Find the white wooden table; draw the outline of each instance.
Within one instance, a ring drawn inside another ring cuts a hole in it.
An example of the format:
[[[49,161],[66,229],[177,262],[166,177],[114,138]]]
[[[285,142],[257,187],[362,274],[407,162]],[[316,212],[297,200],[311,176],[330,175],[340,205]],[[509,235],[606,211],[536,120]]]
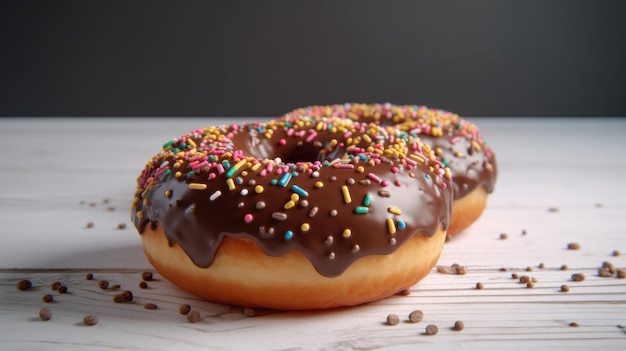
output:
[[[247,310],[202,301],[178,290],[157,275],[146,290],[138,288],[142,272],[152,269],[143,255],[139,237],[129,220],[129,206],[139,170],[164,142],[197,127],[236,121],[232,119],[0,119],[0,283],[0,350],[62,349],[221,350],[266,349],[447,349],[626,349],[626,291],[626,279],[598,276],[597,270],[605,260],[622,269],[626,268],[626,140],[626,119],[473,119],[497,153],[500,173],[496,189],[481,220],[445,246],[439,265],[464,264],[468,269],[466,276],[433,272],[411,290],[410,296],[396,296],[358,307],[312,312],[254,311],[255,317],[246,316]],[[115,304],[111,299],[117,292],[98,288],[97,281],[103,279],[135,292],[132,303]],[[177,309],[185,302],[201,313],[203,320],[192,324]],[[512,278],[513,273],[537,278],[532,289]],[[417,324],[406,321],[410,311],[423,310],[425,319]],[[58,280],[68,287],[66,295],[51,291],[50,284]],[[52,310],[52,319],[44,323],[37,315],[42,306]],[[384,324],[388,313],[399,314],[401,321],[396,327]],[[25,291],[16,290],[16,281],[29,278],[34,286]],[[100,323],[86,327],[82,322],[85,315],[96,315]],[[432,337],[424,333],[427,324],[437,324],[440,332]],[[586,280],[574,283],[570,275],[584,272]],[[465,323],[464,331],[451,329],[457,319]],[[52,293],[54,302],[44,303],[41,296]],[[567,250],[568,243],[580,243],[580,250]],[[144,303],[155,303],[159,309],[145,310]],[[94,273],[94,281],[85,280],[86,273]],[[562,284],[569,285],[570,292],[559,291]],[[476,289],[476,282],[484,283],[483,289]],[[613,257],[614,249],[623,253]],[[120,222],[128,226],[118,230]]]

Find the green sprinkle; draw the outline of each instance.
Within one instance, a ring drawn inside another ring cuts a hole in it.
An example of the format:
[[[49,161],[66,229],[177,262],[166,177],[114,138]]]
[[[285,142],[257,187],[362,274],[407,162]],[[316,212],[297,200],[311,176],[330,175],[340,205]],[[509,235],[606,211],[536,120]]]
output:
[[[367,193],[364,198],[363,203],[364,206],[370,206],[372,197],[371,194]]]
[[[354,211],[357,214],[365,214],[369,213],[369,208],[364,206],[358,206],[360,207],[356,207]]]
[[[172,146],[173,146],[173,141],[169,141],[164,144],[163,145],[163,149],[166,149]]]

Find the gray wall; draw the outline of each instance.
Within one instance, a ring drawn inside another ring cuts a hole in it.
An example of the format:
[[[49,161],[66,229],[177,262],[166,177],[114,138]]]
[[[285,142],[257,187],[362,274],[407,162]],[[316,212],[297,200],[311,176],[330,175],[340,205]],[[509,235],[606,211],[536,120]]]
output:
[[[284,1],[182,1],[173,3],[124,1],[3,1],[0,5],[0,115],[7,116],[275,116],[301,105],[340,103],[350,101],[422,104],[451,110],[465,116],[626,116],[626,1],[401,1],[385,0],[341,1]]]

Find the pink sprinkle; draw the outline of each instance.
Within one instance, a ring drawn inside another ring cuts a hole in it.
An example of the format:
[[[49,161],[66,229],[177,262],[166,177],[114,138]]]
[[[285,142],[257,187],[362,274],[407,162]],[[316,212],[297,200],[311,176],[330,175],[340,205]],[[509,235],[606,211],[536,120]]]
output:
[[[244,216],[244,220],[247,224],[248,223],[252,222],[253,218],[253,215],[249,213]]]
[[[376,175],[372,173],[368,173],[368,177],[374,181],[380,184],[382,180]]]
[[[210,173],[208,178],[210,179],[214,179],[216,176],[216,174],[214,173]]]
[[[345,169],[353,169],[354,167],[354,165],[352,164],[336,163],[332,165],[334,168]]]
[[[315,130],[311,129],[309,131],[310,133],[308,137],[306,139],[307,142],[312,142],[314,139],[318,134]]]
[[[276,171],[277,176],[278,175],[282,175],[283,174],[283,170],[282,168],[278,168]]]
[[[401,186],[401,182],[398,180],[397,180],[393,183],[397,186],[400,187]]]
[[[398,168],[394,166],[394,167],[391,168],[391,171],[395,174],[396,174],[400,171],[399,170]]]
[[[346,131],[348,132],[344,133],[344,138],[346,138],[346,139],[350,137],[352,134],[352,132],[350,131]]]
[[[450,143],[453,144],[457,142],[460,138],[460,136],[456,136],[450,139]]]
[[[267,172],[267,171],[266,169],[262,169],[259,173],[259,175],[263,177],[266,176]]]
[[[223,165],[220,163],[218,163],[217,166],[216,165],[219,174],[223,174],[225,171]]]
[[[234,131],[238,131],[239,127],[239,125],[237,124],[233,124],[232,126]]]
[[[391,183],[387,180],[383,180],[381,183],[382,186],[385,187],[389,185]]]
[[[206,161],[203,162],[195,164],[197,165],[192,166],[192,170],[196,170],[204,167],[209,166],[209,163]]]
[[[444,190],[447,186],[448,185],[444,182],[442,182],[441,185]]]
[[[279,141],[279,145],[283,146],[286,145],[286,140],[284,139],[280,139]]]

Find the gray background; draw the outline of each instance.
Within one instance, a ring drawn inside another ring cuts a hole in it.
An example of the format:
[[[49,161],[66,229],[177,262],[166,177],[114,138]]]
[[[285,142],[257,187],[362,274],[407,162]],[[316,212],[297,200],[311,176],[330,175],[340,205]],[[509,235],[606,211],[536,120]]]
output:
[[[465,116],[626,116],[626,38],[626,1],[329,1],[284,1],[185,1],[168,3],[148,1],[3,1],[0,5],[0,116],[275,116],[302,105],[340,103],[351,101],[420,104],[451,110]]]

